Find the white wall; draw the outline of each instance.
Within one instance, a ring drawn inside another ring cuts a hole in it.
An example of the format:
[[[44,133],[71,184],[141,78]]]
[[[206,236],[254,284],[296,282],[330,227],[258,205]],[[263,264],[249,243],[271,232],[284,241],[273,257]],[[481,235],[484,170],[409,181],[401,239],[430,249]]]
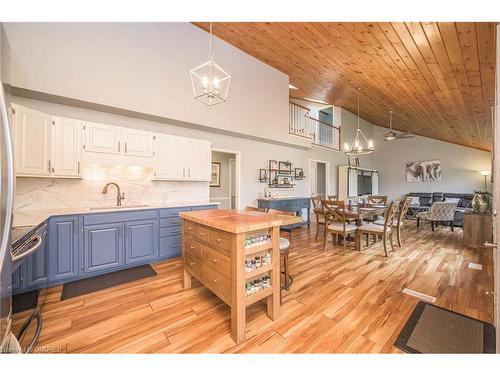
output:
[[[230,208],[230,197],[231,197],[229,177],[229,167],[230,169],[229,161],[231,158],[235,159],[235,154],[231,154],[213,151],[212,154],[212,162],[219,162],[221,166],[220,167],[220,187],[210,187],[210,201],[220,201],[220,208]]]
[[[13,102],[18,104],[54,115],[144,130],[208,140],[212,142],[213,148],[241,151],[241,207],[256,204],[256,199],[263,196],[265,184],[258,182],[258,168],[266,168],[268,159],[283,160],[290,160],[297,167],[303,168],[307,177],[309,172],[309,159],[330,161],[330,194],[336,194],[337,188],[337,166],[346,163],[346,156],[341,152],[318,147],[307,148],[286,146],[252,140],[228,135],[188,128],[85,109],[20,97],[13,97]],[[88,183],[84,180],[78,180],[71,182],[60,180],[30,179],[17,178],[18,186],[16,200],[16,207],[33,208],[33,203],[48,202],[57,202],[56,195],[65,189],[81,192]],[[179,200],[178,195],[182,190],[182,186],[188,186],[189,183],[180,183],[174,184],[165,182],[163,188],[167,189],[161,199]],[[144,183],[139,190],[141,199],[149,199],[148,186],[155,191],[157,184],[148,182],[151,176],[152,171],[147,172],[141,179]],[[309,196],[308,177],[301,181],[297,181],[294,194],[298,196]],[[127,177],[120,181],[122,189],[132,200],[133,193],[137,189]],[[344,129],[346,134],[353,134],[352,123],[353,116],[343,110],[345,118]],[[104,198],[96,185],[95,190],[88,190],[86,197],[100,199]],[[73,203],[79,207],[83,204],[78,194],[67,194],[69,200],[72,195]],[[371,155],[361,158],[361,165],[367,166],[372,164]],[[196,195],[205,194],[208,198],[208,190],[203,185]],[[54,188],[48,190],[47,185],[55,180]],[[64,205],[72,204],[66,199]],[[364,126],[369,127],[369,123],[365,122]]]
[[[389,130],[375,125],[374,129],[375,137],[375,151],[373,155],[373,167],[379,170],[379,194],[387,195],[392,199],[410,192],[444,192],[471,193],[475,190],[484,189],[484,177],[479,174],[479,170],[491,170],[491,153],[419,136],[409,139],[384,142],[383,137]],[[406,163],[410,161],[420,161],[441,159],[442,167],[442,180],[438,182],[418,183],[406,183]]]
[[[273,139],[282,142],[306,146],[304,139],[288,136],[288,76],[218,39],[214,39],[215,61],[232,75],[227,103],[209,107],[193,98],[189,70],[208,60],[208,33],[189,23],[6,23],[5,28],[12,47],[12,86],[114,107],[258,137]]]

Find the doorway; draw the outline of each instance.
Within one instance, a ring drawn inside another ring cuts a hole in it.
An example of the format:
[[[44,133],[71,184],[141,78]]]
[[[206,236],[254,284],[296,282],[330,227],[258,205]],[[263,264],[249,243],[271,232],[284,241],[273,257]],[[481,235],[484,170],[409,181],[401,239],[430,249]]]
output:
[[[213,172],[218,173],[218,177],[214,181],[210,183],[209,192],[209,196],[210,202],[219,202],[219,208],[224,209],[238,209],[240,206],[239,200],[240,192],[240,152],[214,148],[212,151],[212,160]]]
[[[325,198],[330,194],[329,189],[329,162],[317,160],[309,159],[309,190],[310,196],[319,196]]]

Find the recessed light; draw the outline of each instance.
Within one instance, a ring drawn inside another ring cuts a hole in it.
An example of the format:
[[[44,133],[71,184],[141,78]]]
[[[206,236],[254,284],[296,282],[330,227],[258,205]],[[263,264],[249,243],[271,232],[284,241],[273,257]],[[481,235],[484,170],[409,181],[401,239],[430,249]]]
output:
[[[318,103],[327,105],[328,103],[324,101],[320,100],[313,99],[311,98],[304,98],[305,100]]]
[[[291,84],[289,84],[289,89],[299,89]]]

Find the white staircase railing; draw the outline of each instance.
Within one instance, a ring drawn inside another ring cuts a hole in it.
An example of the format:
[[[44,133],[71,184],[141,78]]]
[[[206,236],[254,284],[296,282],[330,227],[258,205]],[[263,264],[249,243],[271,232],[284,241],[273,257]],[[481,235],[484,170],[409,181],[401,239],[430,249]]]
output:
[[[340,150],[340,128],[313,118],[309,117],[310,109],[291,102],[289,104],[289,133],[295,135],[304,137],[310,139],[312,144],[337,150]]]

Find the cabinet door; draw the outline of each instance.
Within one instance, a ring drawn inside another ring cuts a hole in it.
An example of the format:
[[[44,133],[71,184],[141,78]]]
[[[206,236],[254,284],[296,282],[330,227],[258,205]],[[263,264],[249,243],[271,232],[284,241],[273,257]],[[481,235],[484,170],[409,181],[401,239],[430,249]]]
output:
[[[184,139],[182,138],[164,135],[158,135],[156,144],[155,175],[156,178],[165,179],[180,180],[185,179],[186,176]]]
[[[46,286],[48,281],[48,253],[47,248],[46,237],[47,233],[45,232],[41,234],[43,243],[42,247],[38,249],[35,253],[28,257],[26,262],[27,268],[26,282],[26,286],[29,288],[36,286]]]
[[[124,155],[132,156],[149,157],[153,157],[153,135],[150,133],[132,130],[124,129],[123,131],[124,151]]]
[[[49,283],[75,278],[79,276],[79,238],[78,234],[79,226],[79,216],[69,216],[67,217],[58,217],[49,220],[48,241],[48,259]]]
[[[20,175],[39,176],[48,176],[50,172],[51,129],[51,117],[46,114],[16,105],[13,106],[15,111],[14,120],[14,142],[16,169],[16,174]]]
[[[145,220],[129,222],[125,223],[125,263],[128,264],[143,262],[157,258],[158,254],[158,226],[156,218],[151,220]]]
[[[85,139],[85,152],[94,152],[108,154],[121,154],[121,128],[113,126],[109,126],[95,123],[84,123]]]
[[[210,181],[211,171],[211,151],[210,142],[192,139],[185,139],[185,148],[187,164],[187,177],[189,180],[206,181]]]
[[[159,252],[159,257],[164,258],[172,258],[181,256],[181,251],[182,235],[175,235],[173,236],[160,237]]]
[[[24,279],[23,274],[25,270],[25,263],[24,263],[16,269],[12,274],[12,293],[15,294],[22,292],[24,285]]]
[[[54,117],[53,120],[53,154],[52,173],[54,176],[69,177],[76,177],[81,176],[82,140],[82,125],[80,121],[66,118]]]
[[[122,223],[113,223],[111,224],[103,224],[88,226],[84,226],[83,253],[83,274],[90,274],[115,268],[123,265],[123,256]]]

